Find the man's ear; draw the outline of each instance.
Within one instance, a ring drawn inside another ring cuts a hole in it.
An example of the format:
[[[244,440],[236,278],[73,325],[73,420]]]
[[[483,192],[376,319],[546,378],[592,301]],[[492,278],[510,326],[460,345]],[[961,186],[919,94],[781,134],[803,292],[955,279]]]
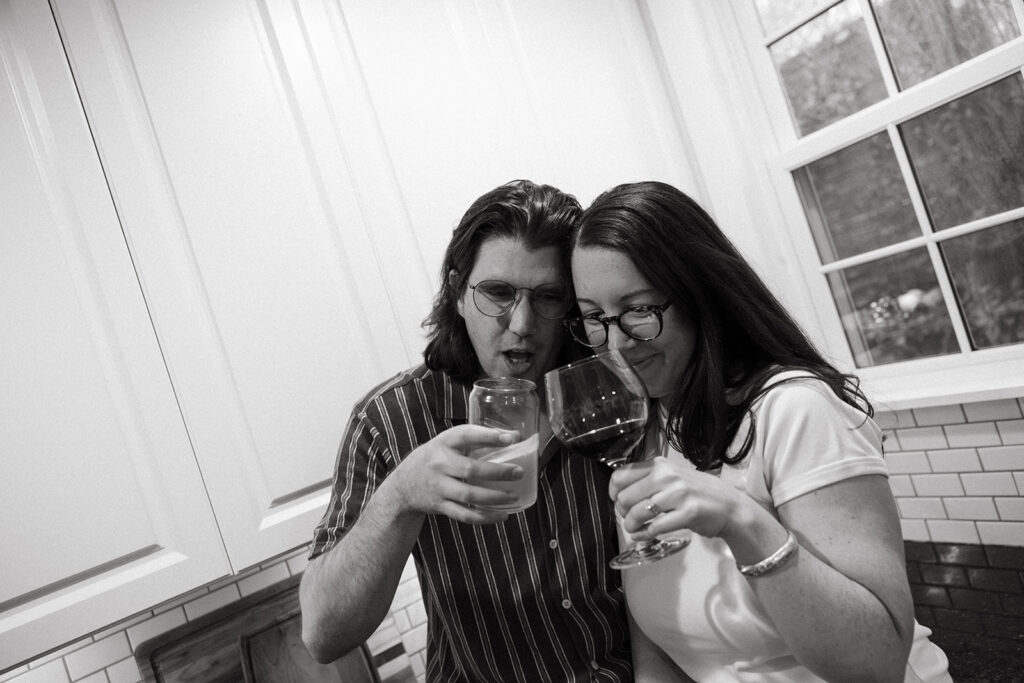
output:
[[[457,310],[460,316],[465,317],[464,313],[462,297],[459,296],[458,283],[458,274],[454,269],[450,269],[448,274],[447,281],[448,286],[451,290],[453,296],[456,300]]]

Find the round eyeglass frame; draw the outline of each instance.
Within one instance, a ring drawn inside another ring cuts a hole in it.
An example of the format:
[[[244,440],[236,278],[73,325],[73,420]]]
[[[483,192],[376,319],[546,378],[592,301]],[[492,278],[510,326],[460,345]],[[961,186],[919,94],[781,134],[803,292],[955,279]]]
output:
[[[561,320],[572,306],[572,297],[566,292],[564,310],[556,316],[547,316],[538,309],[533,295],[536,290],[549,285],[534,288],[528,287],[516,287],[509,283],[502,280],[490,279],[478,281],[474,286],[467,283],[468,288],[473,292],[472,296],[473,302],[478,311],[485,316],[497,318],[511,311],[522,299],[521,291],[530,291],[529,304],[532,310],[540,317],[546,320]],[[490,313],[483,308],[476,297],[481,296],[485,298],[489,304],[498,307],[498,303],[476,288],[487,283],[506,285],[514,291],[514,296],[511,302],[497,313]]]
[[[670,300],[661,305],[656,305],[633,307],[616,316],[594,317],[582,316],[563,320],[563,324],[569,331],[575,341],[590,348],[597,348],[606,344],[608,340],[609,327],[611,323],[615,323],[623,333],[632,339],[639,341],[650,341],[660,336],[664,328],[663,313],[672,305]],[[621,324],[621,317],[630,314],[641,311],[654,313],[658,321],[658,330],[653,336],[637,336]],[[602,323],[604,333],[601,343],[591,343],[585,329],[578,334],[574,326],[578,324],[582,326],[587,321],[593,321]],[[585,337],[581,340],[580,335]]]

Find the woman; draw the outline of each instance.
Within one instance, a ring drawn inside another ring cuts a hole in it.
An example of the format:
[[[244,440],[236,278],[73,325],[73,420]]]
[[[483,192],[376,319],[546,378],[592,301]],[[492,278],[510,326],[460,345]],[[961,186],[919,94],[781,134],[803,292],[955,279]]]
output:
[[[578,341],[595,348],[618,348],[636,366],[658,408],[661,429],[648,442],[646,460],[616,470],[609,490],[631,540],[692,532],[692,544],[674,556],[623,572],[627,601],[634,623],[634,659],[638,680],[683,679],[676,666],[697,681],[949,681],[947,659],[914,620],[898,516],[881,453],[881,434],[857,382],[825,361],[704,210],[679,190],[655,181],[618,186],[598,197],[585,213],[574,242],[572,270],[581,316],[566,323]]]

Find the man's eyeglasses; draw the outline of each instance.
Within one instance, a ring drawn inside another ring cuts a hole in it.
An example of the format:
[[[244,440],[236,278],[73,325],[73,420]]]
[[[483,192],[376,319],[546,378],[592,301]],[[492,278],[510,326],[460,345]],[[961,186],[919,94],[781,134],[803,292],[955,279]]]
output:
[[[534,312],[542,318],[550,320],[562,319],[572,305],[571,293],[564,287],[559,285],[545,285],[535,288],[521,287],[517,288],[506,282],[498,280],[485,280],[469,286],[473,293],[474,304],[481,313],[490,317],[498,317],[513,309],[520,299],[522,292],[530,292],[529,301]]]
[[[663,312],[671,306],[671,300],[661,305],[648,305],[631,307],[618,316],[602,317],[596,314],[574,318],[563,321],[576,341],[588,347],[595,348],[607,344],[609,325],[614,322],[628,336],[639,341],[650,341],[659,336],[663,328]]]

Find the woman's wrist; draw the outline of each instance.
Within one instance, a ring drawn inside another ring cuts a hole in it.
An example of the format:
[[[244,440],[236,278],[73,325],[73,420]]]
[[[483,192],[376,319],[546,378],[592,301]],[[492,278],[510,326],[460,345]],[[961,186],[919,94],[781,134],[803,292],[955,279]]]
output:
[[[755,565],[779,550],[787,542],[789,531],[777,519],[748,497],[747,502],[734,514],[728,526],[723,531],[721,537],[728,545],[738,565]]]

